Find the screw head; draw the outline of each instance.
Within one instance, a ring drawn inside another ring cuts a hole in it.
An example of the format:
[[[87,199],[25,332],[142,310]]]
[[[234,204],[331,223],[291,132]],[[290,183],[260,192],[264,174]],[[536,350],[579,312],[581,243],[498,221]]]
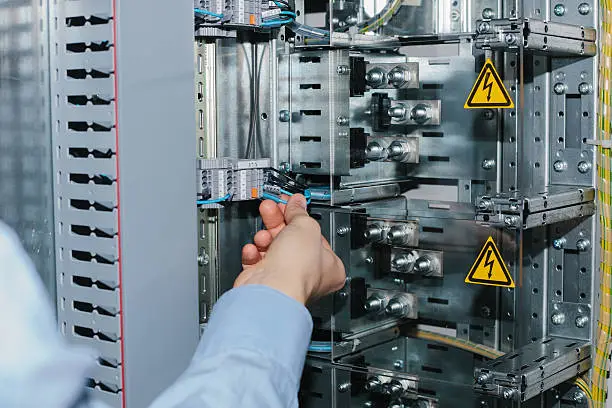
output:
[[[344,226],[340,227],[338,227],[336,231],[337,235],[342,237],[343,236],[347,235],[350,231],[350,227]]]
[[[552,313],[551,320],[554,325],[562,325],[564,322],[565,324],[566,317],[564,313],[558,312]]]
[[[336,121],[339,126],[345,126],[349,124],[349,119],[345,116],[338,116]]]
[[[587,324],[589,320],[588,316],[578,316],[577,318],[576,316],[575,323],[576,327],[580,328],[584,328]]]
[[[491,19],[495,17],[495,13],[493,9],[491,8],[484,8],[482,12],[482,17],[486,19]]]
[[[484,159],[481,165],[483,169],[488,170],[489,170],[495,167],[496,161],[493,159]]]
[[[399,106],[392,107],[388,109],[388,114],[390,117],[402,120],[405,118],[406,114],[406,109],[404,106],[398,105]]]
[[[411,119],[420,124],[424,123],[430,119],[429,109],[428,105],[422,104],[417,104],[411,111]]]
[[[504,219],[504,224],[509,227],[513,227],[517,225],[519,220],[520,219],[516,216],[506,216]]]
[[[341,65],[337,66],[337,74],[340,75],[345,75],[349,73],[350,71],[350,70],[349,66],[345,65]]]
[[[559,250],[564,248],[567,242],[566,238],[564,237],[560,237],[562,238],[555,239],[553,242],[553,246],[554,248]]]
[[[583,402],[584,401],[586,397],[585,393],[581,390],[576,390],[572,396],[573,401],[579,404]]]
[[[480,373],[476,380],[477,383],[482,385],[486,383],[490,377],[490,375],[486,373]]]
[[[349,391],[351,388],[351,384],[350,382],[346,382],[341,384],[337,386],[338,392],[343,393]]]
[[[583,82],[579,84],[578,89],[580,94],[585,95],[590,94],[592,91],[592,85],[588,83],[584,82]]]
[[[495,111],[491,109],[485,109],[483,112],[483,116],[485,120],[490,120],[494,119],[495,115]]]
[[[483,21],[479,23],[478,28],[477,28],[479,33],[485,33],[489,31],[490,29],[490,25],[488,22],[484,21]]]
[[[580,252],[584,252],[588,250],[590,247],[590,241],[587,239],[579,239],[576,243],[576,247]]]
[[[513,398],[516,393],[516,390],[508,388],[506,388],[502,391],[502,395],[504,399],[508,400]]]
[[[404,368],[404,361],[402,360],[396,360],[394,363],[394,368],[400,370]]]
[[[377,68],[374,68],[367,73],[365,78],[367,83],[372,87],[376,87],[382,85],[384,81],[385,75],[383,71]]]
[[[486,306],[482,306],[480,312],[481,310],[481,315],[486,318],[490,317],[491,315],[491,310],[488,306],[484,305]]]
[[[487,199],[481,199],[478,204],[478,208],[481,210],[486,210],[490,209],[493,205],[493,203],[491,200]]]
[[[289,122],[291,118],[291,115],[289,111],[287,110],[281,110],[279,113],[279,121],[282,122]]]
[[[586,3],[580,3],[578,7],[578,12],[582,15],[587,15],[591,12],[592,8],[591,8],[590,4]]]
[[[566,162],[562,160],[558,160],[553,163],[553,167],[554,171],[558,172],[562,172],[566,170],[568,166]]]
[[[580,161],[577,166],[578,171],[582,174],[588,173],[591,169],[592,166],[591,163],[584,161]]]
[[[560,17],[561,16],[565,15],[566,11],[566,7],[562,4],[558,4],[554,6],[554,10],[553,10],[555,15]]]
[[[553,85],[553,90],[557,95],[561,95],[565,93],[567,89],[567,85],[563,83],[559,82],[558,82]]]
[[[510,45],[515,44],[516,40],[516,36],[514,34],[510,33],[509,33],[507,34],[506,34],[504,39],[505,39],[506,44]]]

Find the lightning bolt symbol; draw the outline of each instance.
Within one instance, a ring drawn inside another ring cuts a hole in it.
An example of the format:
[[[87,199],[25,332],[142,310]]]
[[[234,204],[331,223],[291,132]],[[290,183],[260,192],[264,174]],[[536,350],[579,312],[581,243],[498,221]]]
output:
[[[489,82],[489,80],[491,73],[487,71],[484,79],[484,83],[483,90],[488,90],[487,101],[487,102],[490,101],[492,89],[494,83],[493,81]]]
[[[485,268],[487,266],[489,267],[488,278],[491,279],[492,275],[492,269],[494,265],[495,261],[493,260],[489,260],[492,253],[492,251],[490,248],[487,253],[486,259],[484,264]]]

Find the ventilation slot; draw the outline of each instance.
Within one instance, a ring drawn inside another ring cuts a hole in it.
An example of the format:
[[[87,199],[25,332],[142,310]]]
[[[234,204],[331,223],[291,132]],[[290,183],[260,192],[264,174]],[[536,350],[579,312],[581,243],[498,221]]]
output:
[[[113,368],[118,368],[120,363],[113,359],[103,358],[105,357],[101,357],[99,358],[98,359],[98,364],[99,364],[104,367]]]
[[[436,344],[427,344],[427,348],[433,350],[443,351],[445,352],[449,350],[449,348],[448,347]]]
[[[85,79],[89,76],[93,79],[110,78],[111,74],[111,71],[105,71],[94,69],[89,70],[83,69],[70,69],[65,72],[69,78],[78,79]]]
[[[440,234],[444,233],[444,228],[432,227],[423,226],[422,229],[423,232],[435,233],[439,233]]]
[[[111,98],[103,98],[95,94],[90,97],[86,95],[71,95],[67,97],[67,102],[72,105],[83,106],[87,105],[89,102],[93,105],[111,105]]]
[[[100,52],[107,51],[111,48],[112,44],[108,41],[104,41],[100,42],[93,42],[87,43],[83,42],[71,43],[66,44],[66,51],[74,53],[83,53],[88,50],[92,52]]]
[[[89,388],[94,389],[98,389],[105,392],[109,392],[111,393],[118,394],[121,390],[117,385],[113,384],[109,384],[102,382],[97,381],[89,377],[85,385]]]
[[[70,17],[66,18],[66,27],[80,27],[84,26],[88,23],[93,26],[94,25],[99,25],[106,24],[110,21],[110,17],[101,17],[92,15],[88,18],[84,16],[78,16]]]
[[[115,334],[98,331],[93,330],[93,329],[80,326],[74,326],[73,329],[75,335],[82,337],[91,338],[95,338],[103,341],[110,342],[117,342],[118,338]]]
[[[443,305],[447,305],[449,304],[449,300],[445,299],[432,297],[428,297],[427,300],[428,303],[439,304]]]
[[[320,169],[322,166],[323,165],[319,162],[300,162],[300,167],[310,169]]]
[[[104,306],[97,306],[90,303],[78,301],[73,301],[73,308],[74,310],[86,313],[93,313],[95,310],[99,314],[105,316],[113,317],[117,315],[117,311],[113,308]]]
[[[92,228],[88,226],[78,225],[71,225],[71,232],[76,235],[85,236],[95,236],[101,238],[113,238],[115,235],[115,233],[109,230],[107,231],[100,229],[96,228]]]
[[[449,162],[450,160],[451,159],[447,156],[428,156],[427,159],[428,161],[433,162]]]
[[[109,282],[95,281],[90,278],[78,276],[72,276],[72,283],[77,286],[93,288],[94,287],[102,290],[113,291],[117,287],[116,283]]]
[[[80,132],[86,132],[89,130],[96,132],[107,132],[112,129],[112,125],[94,122],[76,121],[69,121],[67,124],[69,130]]]
[[[439,368],[424,365],[420,367],[422,371],[434,373],[441,374],[443,373],[443,370]]]
[[[299,62],[304,63],[320,63],[321,61],[321,57],[317,56],[300,56],[299,58]]]
[[[444,133],[442,132],[438,132],[429,131],[425,132],[422,132],[422,137],[429,137],[436,138],[440,138],[444,136]]]
[[[110,176],[104,175],[95,175],[91,177],[87,174],[75,173],[71,173],[69,178],[71,183],[78,184],[88,184],[91,182],[98,185],[112,185],[114,181]]]
[[[300,142],[321,142],[322,138],[319,136],[301,136],[300,138]]]
[[[86,158],[107,159],[112,158],[114,153],[110,149],[103,151],[95,149],[96,150],[90,150],[86,148],[69,148],[69,155],[74,158]]]
[[[322,111],[320,110],[300,110],[300,115],[303,116],[320,116],[322,115]]]
[[[74,200],[70,200],[70,207],[80,210],[88,210],[93,209],[97,211],[108,212],[112,212],[114,208],[112,204],[110,203],[91,202],[86,200],[72,199]]]
[[[113,265],[115,262],[112,257],[107,255],[93,254],[89,252],[77,250],[72,250],[71,253],[73,259],[78,261],[89,262],[93,262],[101,264]]]
[[[318,90],[321,89],[321,84],[315,83],[313,84],[300,84],[300,89],[303,90],[314,89]]]

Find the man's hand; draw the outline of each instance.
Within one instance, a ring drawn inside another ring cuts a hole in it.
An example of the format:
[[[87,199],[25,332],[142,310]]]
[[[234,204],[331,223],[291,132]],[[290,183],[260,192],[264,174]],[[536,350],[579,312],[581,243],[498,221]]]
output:
[[[258,231],[254,238],[254,244],[248,244],[243,247],[242,254],[243,271],[235,281],[234,287],[250,284],[257,284],[269,286],[291,297],[304,305],[310,299],[320,297],[340,289],[344,286],[346,277],[344,267],[341,261],[333,252],[328,242],[322,237],[319,224],[309,216],[306,210],[306,199],[301,195],[297,194],[289,198],[286,205],[277,204],[268,199],[260,204],[260,212],[266,229]]]

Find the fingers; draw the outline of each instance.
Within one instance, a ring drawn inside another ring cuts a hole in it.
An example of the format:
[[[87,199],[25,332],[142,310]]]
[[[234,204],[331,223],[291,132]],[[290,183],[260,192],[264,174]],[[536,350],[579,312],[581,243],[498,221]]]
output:
[[[291,196],[287,202],[284,214],[285,223],[288,224],[297,218],[303,216],[309,217],[309,216],[306,210],[307,206],[306,200],[304,196],[300,194],[296,194]]]
[[[267,230],[260,230],[255,234],[254,239],[254,243],[257,248],[259,252],[265,252],[268,248],[272,242],[274,238],[271,232]]]
[[[276,203],[271,200],[264,200],[260,205],[259,210],[263,221],[266,228],[272,235],[273,238],[280,232],[285,225],[285,221],[283,213],[283,209]]]
[[[344,265],[338,256],[330,249],[322,248],[322,269],[323,275],[328,282],[327,283],[330,291],[336,291],[344,287],[346,280],[346,274]]]
[[[248,244],[243,247],[242,252],[242,264],[246,266],[253,265],[260,261],[262,258],[258,249],[254,244]]]

